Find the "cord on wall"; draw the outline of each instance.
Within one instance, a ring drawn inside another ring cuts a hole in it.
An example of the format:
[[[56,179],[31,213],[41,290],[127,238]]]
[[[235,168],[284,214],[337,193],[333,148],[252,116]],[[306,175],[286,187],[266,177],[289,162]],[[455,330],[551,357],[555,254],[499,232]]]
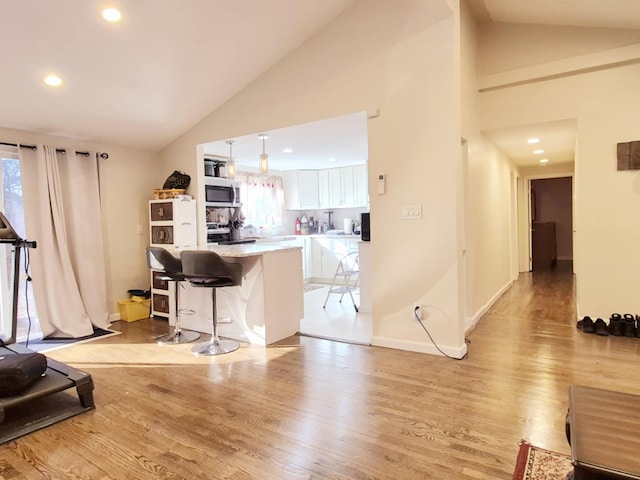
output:
[[[416,306],[414,309],[414,316],[420,324],[428,336],[430,340],[436,349],[444,356],[451,359],[456,360],[461,360],[467,357],[468,351],[462,358],[457,358],[449,355],[444,352],[437,344],[434,340],[426,327],[423,322],[422,310],[420,306]],[[437,310],[445,317],[449,320],[449,317],[438,307],[434,305],[425,305],[425,308],[429,307],[433,308]]]

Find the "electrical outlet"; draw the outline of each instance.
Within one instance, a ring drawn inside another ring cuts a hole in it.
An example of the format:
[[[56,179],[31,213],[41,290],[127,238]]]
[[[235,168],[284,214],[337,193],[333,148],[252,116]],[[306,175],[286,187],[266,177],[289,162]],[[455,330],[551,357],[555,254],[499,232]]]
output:
[[[412,310],[412,319],[415,320],[423,320],[423,317],[421,304],[414,304]]]

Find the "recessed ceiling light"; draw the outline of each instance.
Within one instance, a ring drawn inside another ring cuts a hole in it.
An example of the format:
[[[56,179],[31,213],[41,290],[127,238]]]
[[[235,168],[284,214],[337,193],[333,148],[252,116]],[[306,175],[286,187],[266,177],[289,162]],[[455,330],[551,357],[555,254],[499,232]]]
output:
[[[293,149],[289,148],[284,148],[283,151],[283,153],[293,153]]]
[[[331,157],[333,158],[329,158],[328,161],[330,162],[334,162],[338,159]]]
[[[536,149],[538,150],[534,150],[533,153],[536,154],[540,154],[544,153],[544,150],[542,149]]]
[[[541,159],[540,158],[539,163],[543,165],[547,163],[548,163],[549,160],[545,158],[546,159]]]
[[[114,8],[108,8],[102,11],[102,15],[104,19],[110,22],[117,22],[121,19],[121,15],[120,11]]]
[[[530,144],[534,144],[539,142],[541,140],[538,138],[533,137],[535,138],[530,138],[526,141]]]
[[[59,86],[63,83],[62,82],[61,78],[56,75],[52,74],[48,75],[44,78],[44,83],[50,86]]]

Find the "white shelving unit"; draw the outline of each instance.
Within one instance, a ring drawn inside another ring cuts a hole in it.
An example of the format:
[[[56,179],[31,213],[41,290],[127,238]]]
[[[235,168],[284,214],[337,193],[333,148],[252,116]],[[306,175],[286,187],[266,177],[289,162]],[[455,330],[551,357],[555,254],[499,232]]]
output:
[[[173,252],[189,248],[196,248],[197,244],[196,213],[196,200],[189,198],[154,200],[149,201],[149,222],[151,246],[161,247]],[[160,272],[151,269],[152,315],[168,318],[172,324],[175,320],[175,295],[173,286],[168,281],[159,279]]]

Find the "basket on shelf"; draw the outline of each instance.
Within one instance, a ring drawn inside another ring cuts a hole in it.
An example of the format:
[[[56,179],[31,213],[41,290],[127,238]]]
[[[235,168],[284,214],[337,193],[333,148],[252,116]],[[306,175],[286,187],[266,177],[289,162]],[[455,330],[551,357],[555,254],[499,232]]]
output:
[[[155,200],[164,199],[171,199],[176,197],[180,195],[184,195],[186,190],[184,189],[153,189],[154,198]]]

